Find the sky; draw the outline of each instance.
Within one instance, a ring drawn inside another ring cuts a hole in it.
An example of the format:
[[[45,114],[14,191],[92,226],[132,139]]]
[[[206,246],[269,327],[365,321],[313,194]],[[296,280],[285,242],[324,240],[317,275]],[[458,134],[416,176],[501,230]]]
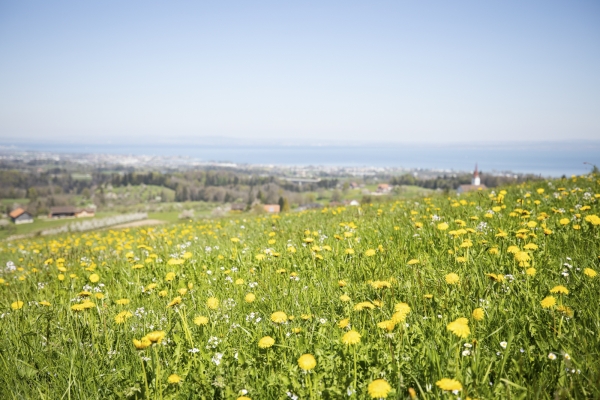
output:
[[[600,140],[600,1],[313,1],[296,2],[170,1],[0,1],[0,144],[18,143],[129,144],[257,143],[335,144],[368,143],[414,143]]]

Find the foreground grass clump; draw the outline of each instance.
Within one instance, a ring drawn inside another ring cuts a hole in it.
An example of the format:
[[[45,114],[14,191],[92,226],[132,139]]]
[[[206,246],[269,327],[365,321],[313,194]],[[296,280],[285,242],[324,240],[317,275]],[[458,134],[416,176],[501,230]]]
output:
[[[600,398],[600,276],[600,206],[600,177],[591,175],[448,197],[438,196],[411,201],[259,217],[243,217],[146,229],[101,232],[0,243],[0,398],[202,398],[206,399],[371,398],[504,398]]]

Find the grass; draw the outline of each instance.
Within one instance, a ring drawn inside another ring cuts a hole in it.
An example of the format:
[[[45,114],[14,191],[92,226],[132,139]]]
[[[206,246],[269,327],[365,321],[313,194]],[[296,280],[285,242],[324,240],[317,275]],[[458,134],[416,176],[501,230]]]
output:
[[[237,215],[227,218],[117,231],[104,231],[0,243],[1,280],[0,294],[0,398],[235,399],[242,395],[255,399],[408,397],[412,390],[420,398],[456,398],[448,389],[456,388],[460,398],[600,398],[600,312],[596,301],[600,288],[600,237],[599,176],[589,176],[508,187],[503,191],[422,198],[369,205],[266,216]],[[304,353],[314,357],[315,365],[297,362]],[[357,343],[347,344],[351,335],[351,330],[361,335]],[[175,221],[175,211],[160,216]]]

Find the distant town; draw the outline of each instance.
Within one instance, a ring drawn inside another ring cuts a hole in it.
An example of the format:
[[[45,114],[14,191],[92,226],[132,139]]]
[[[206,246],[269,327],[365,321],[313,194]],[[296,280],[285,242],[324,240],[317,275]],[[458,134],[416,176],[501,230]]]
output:
[[[255,165],[203,161],[187,157],[99,154],[72,154],[26,151],[0,148],[0,238],[17,238],[25,236],[54,234],[69,231],[159,224],[184,219],[218,217],[233,213],[275,213],[327,207],[350,206],[399,198],[410,198],[438,192],[456,193],[490,188],[513,182],[540,179],[536,176],[503,172],[489,173],[481,170],[474,159],[474,169],[469,171],[387,168],[376,167]]]

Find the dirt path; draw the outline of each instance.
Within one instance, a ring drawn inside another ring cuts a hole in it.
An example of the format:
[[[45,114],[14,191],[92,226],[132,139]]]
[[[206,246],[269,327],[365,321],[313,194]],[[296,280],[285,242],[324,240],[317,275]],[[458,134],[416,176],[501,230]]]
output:
[[[165,223],[165,221],[158,220],[154,219],[147,219],[143,220],[135,221],[131,222],[117,225],[110,226],[105,229],[121,229],[139,227],[144,226],[148,226],[157,225]]]

